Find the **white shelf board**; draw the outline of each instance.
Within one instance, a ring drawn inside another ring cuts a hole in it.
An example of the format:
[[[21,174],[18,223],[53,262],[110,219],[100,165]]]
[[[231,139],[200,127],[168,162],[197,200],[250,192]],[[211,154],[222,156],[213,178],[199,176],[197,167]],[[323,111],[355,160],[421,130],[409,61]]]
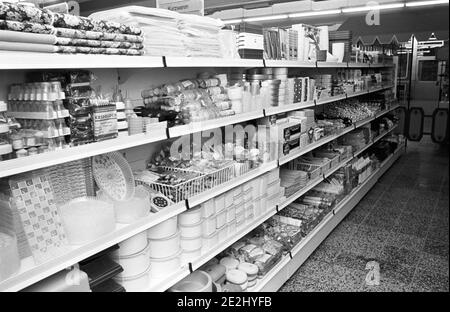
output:
[[[277,161],[271,161],[271,162],[260,165],[260,167],[252,170],[225,183],[223,183],[213,188],[195,196],[188,198],[189,207],[191,208],[230,190],[260,176],[261,175],[277,168],[278,166]]]
[[[169,135],[171,138],[185,135],[198,132],[203,131],[214,129],[247,121],[264,117],[264,113],[262,109],[257,111],[248,112],[226,117],[214,119],[207,120],[199,122],[193,122],[189,124],[185,125],[176,126],[169,129]]]
[[[369,68],[369,64],[367,63],[359,63],[349,62],[348,65],[349,68]]]
[[[315,68],[317,63],[313,62],[307,62],[291,60],[265,60],[265,63],[266,67],[278,67],[299,68]]]
[[[315,229],[311,232],[294,247],[292,248],[291,253],[292,258],[286,255],[249,291],[254,292],[273,292],[278,290],[297,270],[331,232],[358,203],[377,181],[390,167],[403,152],[403,147],[401,147],[385,160],[381,165],[369,178],[356,188],[344,199],[327,215],[324,218]]]
[[[68,54],[48,53],[14,52],[4,51],[0,53],[0,70],[21,69],[59,69],[98,68],[160,68],[164,67],[162,57],[146,56],[108,55],[82,54]]]
[[[380,68],[391,67],[395,67],[395,64],[393,63],[378,63],[376,64],[369,64],[369,67],[372,68]]]
[[[166,63],[167,67],[173,67],[177,68],[184,67],[221,67],[264,67],[263,59],[240,59],[228,58],[207,58],[185,57],[176,57],[166,56]]]
[[[0,162],[0,178],[29,171],[47,167],[63,163],[93,156],[101,154],[125,149],[155,142],[167,139],[165,130],[157,133],[153,132],[120,137],[114,139],[77,146],[49,152]]]
[[[308,101],[310,102],[296,103],[273,107],[271,107],[264,109],[265,116],[269,116],[271,115],[278,114],[291,111],[312,107],[314,107],[314,102],[312,101]]]
[[[347,68],[348,66],[346,62],[317,62],[317,67],[320,68]]]
[[[54,274],[114,245],[119,243],[164,221],[185,211],[186,207],[183,202],[166,208],[158,213],[147,216],[132,224],[117,224],[115,231],[101,237],[87,244],[80,246],[69,246],[67,252],[60,256],[52,259],[36,266],[33,260],[29,258],[23,260],[20,271],[14,276],[1,282],[0,285],[0,291],[18,291]]]
[[[338,101],[343,100],[344,100],[348,97],[345,94],[343,95],[335,96],[323,99],[317,101],[317,105],[322,105]]]

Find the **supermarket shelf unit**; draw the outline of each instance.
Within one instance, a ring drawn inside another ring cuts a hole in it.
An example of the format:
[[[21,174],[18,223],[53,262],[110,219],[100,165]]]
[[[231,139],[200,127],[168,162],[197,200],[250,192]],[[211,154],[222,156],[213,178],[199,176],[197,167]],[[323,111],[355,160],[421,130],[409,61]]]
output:
[[[356,188],[329,213],[319,224],[313,231],[309,234],[274,266],[271,271],[264,276],[250,291],[255,292],[270,292],[277,291],[296,271],[306,260],[322,242],[345,217],[359,202],[365,196],[378,180],[404,152],[404,146],[401,146],[381,164],[379,168],[371,174],[369,178]]]
[[[222,67],[281,67],[304,68],[356,68],[389,67],[393,64],[370,64],[303,62],[241,59],[186,58],[169,57],[92,55],[72,55],[41,53],[22,53],[0,52],[0,70],[63,69],[95,68],[114,69],[126,68],[133,69],[170,67],[175,68],[192,67],[199,68]],[[132,224],[117,224],[115,231],[83,246],[69,246],[63,254],[36,266],[31,257],[22,260],[21,270],[17,275],[0,282],[0,291],[18,291],[79,262],[97,253],[185,211],[190,207],[201,203],[276,168],[287,160],[286,159],[265,164],[258,168],[206,192],[191,198],[187,201],[176,204],[157,214],[153,214]],[[164,129],[156,133],[119,137],[115,139],[89,144],[37,155],[0,162],[0,178],[114,151],[140,146],[187,134],[208,130],[279,113],[315,106],[392,88],[392,85],[362,92],[342,95],[322,101],[288,105],[204,122],[190,125]],[[248,233],[288,204],[285,202],[271,209],[253,223],[190,264],[190,269],[196,269],[220,252]],[[154,280],[147,291],[164,291],[189,274],[190,270],[186,265],[163,280]],[[295,195],[297,199],[351,160],[347,159],[325,175],[311,182]],[[295,158],[324,144],[356,128],[356,124],[337,135],[326,138],[308,146],[305,150],[295,154]],[[392,107],[376,116],[378,117],[397,107]],[[372,120],[365,120],[363,124],[368,123]],[[295,200],[292,195],[288,200]]]
[[[357,156],[353,156],[344,160],[323,175],[311,181],[304,187],[294,194],[289,197],[282,203],[273,207],[268,211],[243,229],[237,232],[231,237],[214,248],[201,255],[198,259],[194,259],[189,265],[183,267],[178,271],[167,278],[151,283],[149,287],[146,291],[152,292],[165,291],[190,273],[189,266],[191,270],[196,270],[213,258],[218,254],[249,233],[267,220],[312,189],[345,165]],[[378,171],[383,170],[387,170],[386,165],[391,158],[395,157],[399,158],[399,152],[403,148],[399,148],[396,152],[383,162],[379,169],[375,172],[363,183],[352,192],[349,196],[353,196],[371,180]],[[288,258],[285,258],[273,268],[281,267],[286,263]],[[332,214],[339,210],[341,205],[349,199],[346,199],[333,209]],[[368,187],[366,192],[377,182],[375,181]],[[324,223],[326,219],[331,217],[330,213],[320,224]],[[372,146],[375,142],[371,142],[366,147]],[[304,240],[306,241],[313,234],[311,234]],[[383,174],[379,174],[376,179],[377,180]],[[387,135],[389,131],[381,135],[383,136]],[[355,204],[365,195],[365,192]],[[313,250],[319,245],[323,238]],[[333,228],[341,221],[338,221]],[[318,230],[316,228],[312,233]],[[395,129],[392,126],[391,130]]]
[[[295,103],[294,104],[252,112],[243,113],[233,116],[199,122],[196,123],[168,128],[168,135],[167,131],[153,132],[150,134],[139,134],[128,136],[119,137],[115,139],[92,143],[88,144],[31,156],[0,162],[0,178],[29,171],[43,168],[59,164],[123,149],[144,145],[180,136],[225,126],[256,119],[266,116],[289,111],[315,106],[313,102],[308,102],[307,106]],[[392,88],[393,86],[379,87],[370,93]],[[325,103],[330,103],[334,101],[343,100],[342,95],[335,99],[331,98]],[[357,96],[368,93],[364,92],[349,96],[347,97]]]
[[[0,291],[18,291],[34,283],[76,263],[154,226],[166,220],[187,210],[188,207],[193,207],[236,187],[278,167],[277,160],[262,165],[258,168],[214,188],[206,192],[190,198],[185,202],[178,203],[155,215],[151,215],[134,224],[126,225],[121,225],[113,232],[81,247],[74,247],[67,253],[35,267],[31,258],[27,258],[22,261],[21,271],[15,276],[0,283]],[[200,259],[193,261],[192,267],[197,268],[236,241],[258,226],[269,218],[317,185],[352,159],[349,158],[330,170],[324,175],[314,180],[259,219],[231,238],[206,255],[202,255]],[[152,282],[149,291],[161,291],[165,290],[189,274],[188,268],[182,267],[178,273],[172,275],[167,279]],[[300,153],[296,153],[296,158],[330,141],[328,137],[315,143]],[[396,127],[392,128],[367,145],[364,150],[386,135]],[[350,127],[338,135],[330,137],[334,139],[354,129],[354,127]],[[387,113],[397,107],[393,107],[383,112]]]
[[[74,247],[67,253],[35,267],[31,258],[27,258],[22,261],[21,271],[15,276],[0,283],[0,291],[18,291],[65,268],[72,266],[80,261],[154,226],[166,220],[187,210],[188,208],[202,203],[274,169],[288,161],[284,160],[274,161],[262,165],[258,168],[203,193],[190,198],[186,201],[172,206],[162,213],[151,215],[134,224],[126,225],[121,225],[113,232],[81,247]],[[212,252],[194,261],[192,267],[197,268],[207,261],[219,252],[223,250],[295,200],[317,185],[352,159],[350,158],[340,163],[337,167],[333,168],[324,175],[312,181],[304,188],[297,192],[253,224],[246,227],[246,231],[229,239],[218,247]],[[185,277],[190,271],[186,268],[180,268],[178,274],[173,274],[167,279],[152,282],[149,291],[164,291],[178,281]],[[340,133],[320,140],[289,157],[294,159],[355,129],[352,125]],[[394,127],[366,146],[364,150],[389,133]],[[376,115],[379,117],[399,107],[394,106]],[[375,119],[372,117],[359,123],[359,127],[370,122]]]

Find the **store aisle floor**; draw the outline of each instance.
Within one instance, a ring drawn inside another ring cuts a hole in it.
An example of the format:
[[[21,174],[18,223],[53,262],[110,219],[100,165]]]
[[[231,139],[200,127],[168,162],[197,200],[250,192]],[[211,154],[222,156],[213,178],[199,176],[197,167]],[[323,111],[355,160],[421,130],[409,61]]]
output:
[[[409,142],[407,152],[391,168],[343,221],[326,239],[280,290],[284,292],[323,291],[373,291],[387,292],[410,291],[449,291],[449,159],[448,148],[442,149],[430,142],[413,143]],[[380,284],[376,286],[368,286],[365,281],[367,273],[366,264],[373,259],[380,264]]]

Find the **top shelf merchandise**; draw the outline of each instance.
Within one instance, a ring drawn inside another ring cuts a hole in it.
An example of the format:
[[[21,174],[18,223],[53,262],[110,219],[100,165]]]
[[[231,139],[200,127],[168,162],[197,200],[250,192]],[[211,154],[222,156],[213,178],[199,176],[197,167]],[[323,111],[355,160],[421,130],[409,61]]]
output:
[[[257,26],[248,24],[238,25],[235,30],[225,29],[222,21],[208,17],[188,15],[166,10],[135,6],[131,6],[94,13],[89,17],[84,17],[52,12],[46,9],[40,9],[29,4],[1,2],[0,7],[0,69],[100,68],[143,68],[166,67],[265,67],[263,59],[278,60],[285,63],[272,63],[272,66],[308,67],[312,66],[335,67],[349,67],[347,53],[348,43],[336,42],[340,37],[333,37],[326,27],[316,27],[303,24],[293,25],[291,29],[263,29]],[[365,67],[373,63],[369,57],[364,57],[358,66]],[[49,53],[53,56],[49,63]],[[374,58],[383,61],[384,57]],[[326,57],[316,58],[319,54]]]

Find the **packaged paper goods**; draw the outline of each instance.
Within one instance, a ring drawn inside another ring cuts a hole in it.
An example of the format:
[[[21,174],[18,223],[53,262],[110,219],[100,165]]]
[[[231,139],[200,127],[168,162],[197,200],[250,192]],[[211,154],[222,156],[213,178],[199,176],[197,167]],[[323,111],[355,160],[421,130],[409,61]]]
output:
[[[36,52],[57,53],[75,53],[121,55],[143,55],[142,30],[138,27],[130,26],[117,22],[105,20],[95,20],[90,18],[61,13],[57,13],[28,4],[20,3],[12,3],[0,2],[0,50]]]

